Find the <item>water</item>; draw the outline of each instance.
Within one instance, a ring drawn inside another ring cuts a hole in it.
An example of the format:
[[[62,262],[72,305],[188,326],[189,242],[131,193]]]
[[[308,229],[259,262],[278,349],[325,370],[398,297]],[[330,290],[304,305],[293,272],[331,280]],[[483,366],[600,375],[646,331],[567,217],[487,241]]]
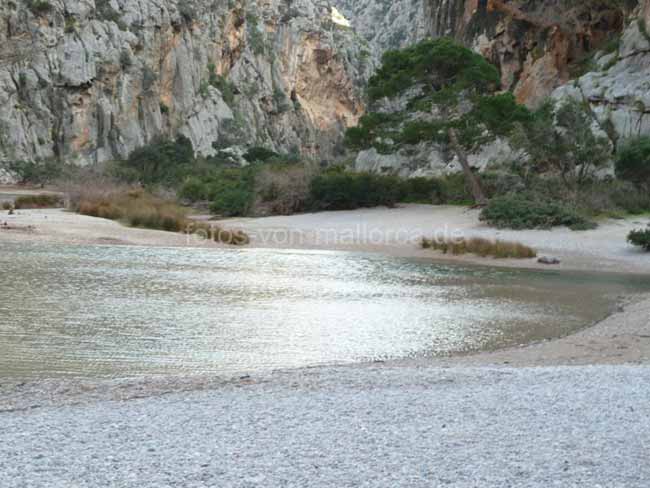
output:
[[[230,374],[323,364],[456,354],[499,348],[567,334],[604,317],[611,309],[618,294],[650,288],[649,280],[640,278],[533,272],[450,266],[421,261],[370,256],[350,253],[255,250],[175,249],[108,246],[69,246],[35,243],[0,243],[0,377],[42,378],[67,376],[118,377],[157,374]]]

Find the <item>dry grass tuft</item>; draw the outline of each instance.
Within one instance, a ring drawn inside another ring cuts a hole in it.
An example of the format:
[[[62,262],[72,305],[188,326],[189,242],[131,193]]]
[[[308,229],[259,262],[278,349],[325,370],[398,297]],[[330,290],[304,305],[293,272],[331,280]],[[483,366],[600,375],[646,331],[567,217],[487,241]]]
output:
[[[31,195],[20,196],[15,200],[14,207],[17,209],[32,209],[55,208],[60,208],[64,206],[63,198],[59,195],[43,194]]]
[[[492,257],[496,259],[504,259],[508,258],[521,259],[528,259],[537,257],[537,252],[533,249],[523,244],[516,242],[512,242],[474,237],[468,239],[464,238],[450,239],[429,239],[423,238],[421,242],[422,248],[438,250],[446,254],[458,255],[473,254],[483,257]]]
[[[243,231],[222,229],[218,226],[195,222],[188,218],[186,209],[167,199],[147,193],[144,189],[112,185],[101,184],[81,186],[70,192],[71,209],[81,214],[96,217],[120,221],[129,226],[175,232],[184,232],[192,234],[198,234],[215,241],[233,245],[244,245],[249,243],[249,238]]]

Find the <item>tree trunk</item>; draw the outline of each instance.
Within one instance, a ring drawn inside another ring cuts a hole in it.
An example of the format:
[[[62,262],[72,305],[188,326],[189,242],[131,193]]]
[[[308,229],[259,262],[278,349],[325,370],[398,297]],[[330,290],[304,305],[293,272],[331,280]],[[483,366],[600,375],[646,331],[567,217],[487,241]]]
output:
[[[488,201],[479,177],[475,175],[470,166],[465,152],[458,140],[456,132],[454,128],[449,128],[448,132],[450,143],[460,162],[467,182],[470,188],[473,197],[476,204],[480,206],[487,205]]]

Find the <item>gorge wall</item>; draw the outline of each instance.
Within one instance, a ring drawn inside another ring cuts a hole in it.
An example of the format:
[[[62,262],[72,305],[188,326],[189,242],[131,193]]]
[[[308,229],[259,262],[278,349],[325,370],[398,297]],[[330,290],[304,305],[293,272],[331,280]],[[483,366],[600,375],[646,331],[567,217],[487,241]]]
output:
[[[2,0],[0,8],[0,160],[41,160],[53,158],[85,164],[126,157],[132,150],[158,137],[188,136],[199,154],[212,154],[216,148],[234,145],[262,145],[278,151],[293,151],[317,158],[330,158],[338,152],[343,131],[362,114],[361,90],[366,77],[364,69],[368,55],[353,32],[332,22],[331,5],[325,0],[191,0]]]
[[[343,154],[342,135],[364,112],[363,87],[386,49],[406,46],[426,37],[450,36],[479,52],[500,68],[503,88],[513,91],[519,101],[533,107],[549,96],[581,98],[592,108],[594,118],[614,142],[633,134],[650,133],[650,105],[648,79],[650,64],[650,0],[409,0],[5,0],[0,3],[0,155],[0,160],[63,160],[86,164],[125,157],[134,149],[159,137],[188,136],[198,153],[208,155],[225,147],[261,145],[282,152],[297,152],[316,159],[332,160]],[[352,24],[350,28],[333,20],[332,5],[338,8]]]
[[[449,36],[478,51],[501,69],[503,89],[512,90],[521,102],[533,106],[581,72],[589,70],[589,55],[618,38],[625,27],[639,2],[635,0],[612,1],[608,0],[591,0],[578,2],[569,0],[421,0],[395,2],[388,0],[335,0],[340,8],[351,18],[354,27],[370,44],[373,51],[379,55],[387,49],[403,47],[427,37]]]
[[[400,48],[426,37],[448,36],[480,53],[498,67],[501,74],[502,89],[512,91],[519,102],[534,108],[549,97],[559,100],[570,98],[578,99],[590,108],[596,126],[611,139],[613,147],[626,138],[650,133],[650,0],[590,0],[578,2],[567,0],[420,0],[397,2],[386,0],[335,0],[376,54],[391,48]],[[393,154],[379,154],[376,150],[362,151],[356,159],[356,169],[373,171],[396,172],[404,176],[427,176],[458,171],[459,166],[449,151],[428,144],[420,147],[412,147]],[[498,141],[469,156],[474,167],[483,168],[511,157],[512,153],[505,141]],[[378,63],[381,57],[374,57],[373,62]]]

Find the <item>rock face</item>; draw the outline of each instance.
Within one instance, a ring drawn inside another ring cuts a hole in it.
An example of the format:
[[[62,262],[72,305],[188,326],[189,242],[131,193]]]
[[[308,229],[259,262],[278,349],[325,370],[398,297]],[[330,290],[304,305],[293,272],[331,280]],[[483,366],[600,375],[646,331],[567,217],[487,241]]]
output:
[[[559,100],[569,97],[588,102],[598,126],[611,140],[615,148],[620,140],[636,135],[650,134],[650,0],[569,2],[561,0],[420,0],[391,2],[387,0],[335,0],[371,47],[375,66],[379,61],[381,52],[388,48],[399,48],[426,37],[449,36],[480,53],[500,68],[503,89],[512,91],[519,102],[534,108],[550,96]],[[436,175],[459,171],[459,166],[448,150],[433,144],[422,144],[391,154],[381,154],[373,149],[361,152],[356,159],[357,169],[401,174],[405,176],[421,176]],[[514,157],[506,141],[497,140],[481,148],[480,153],[470,155],[470,163],[481,170]]]
[[[562,0],[407,0],[400,1],[381,0],[335,0],[341,9],[351,18],[353,25],[370,44],[377,59],[386,48],[399,48],[427,37],[450,36],[481,53],[501,69],[503,88],[514,92],[520,102],[534,106],[551,94],[554,89],[568,81],[576,70],[584,69],[588,54],[618,35],[625,26],[625,20],[637,2],[612,2],[608,0],[591,0],[587,2],[569,2]]]
[[[397,1],[391,0],[333,0],[333,2],[352,24],[353,28],[365,42],[368,48],[368,57],[373,66],[378,66],[382,55],[386,50],[406,47],[430,35],[429,22],[430,15],[425,9],[427,2],[420,0]]]
[[[586,74],[573,82],[559,88],[552,95],[559,100],[570,97],[587,102],[600,126],[608,135],[614,144],[629,137],[650,134],[650,36],[645,26],[650,26],[650,0],[646,0],[636,11],[623,35],[616,50],[608,54],[600,53],[596,58],[597,69]]]
[[[355,170],[396,175],[409,178],[418,177],[437,177],[462,172],[462,167],[457,157],[447,145],[432,143],[421,143],[414,146],[409,146],[391,154],[382,154],[373,148],[359,152],[355,160]],[[470,166],[480,171],[488,169],[497,168],[504,163],[512,160],[517,155],[506,139],[497,138],[493,141],[484,145],[477,151],[467,155]]]
[[[156,138],[187,135],[198,153],[211,154],[216,148],[234,145],[263,145],[274,150],[295,151],[315,157],[332,157],[338,152],[344,127],[355,124],[363,109],[360,91],[364,81],[364,52],[353,31],[332,22],[330,3],[319,0],[196,0],[192,2],[172,0],[51,0],[47,2],[1,1],[0,10],[0,160],[59,158],[84,164],[125,157],[136,148]]]

